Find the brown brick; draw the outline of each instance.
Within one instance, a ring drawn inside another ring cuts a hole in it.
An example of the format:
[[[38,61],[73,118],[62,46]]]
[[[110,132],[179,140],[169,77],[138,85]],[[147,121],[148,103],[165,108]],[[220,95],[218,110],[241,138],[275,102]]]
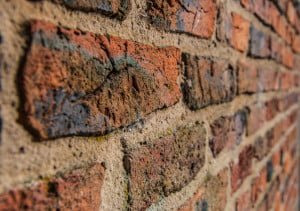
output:
[[[259,104],[256,104],[249,107],[249,112],[247,124],[247,134],[248,136],[253,134],[261,128],[265,121],[265,108],[263,105]]]
[[[216,0],[203,0],[181,1],[172,0],[168,1],[160,0],[147,0],[147,13],[149,17],[151,23],[157,27],[168,31],[177,32],[182,32],[196,36],[204,38],[210,38],[214,32],[216,15]]]
[[[194,196],[189,199],[180,207],[178,211],[182,211],[203,210],[207,210],[222,211],[226,205],[226,197],[228,181],[228,176],[227,169],[223,169],[218,175],[214,176],[210,175],[206,178],[205,182],[202,184],[194,195]]]
[[[279,72],[274,69],[270,69],[269,67],[265,66],[259,66],[258,69],[258,87],[260,91],[269,91],[278,90],[279,88]]]
[[[276,62],[281,63],[282,59],[282,52],[281,54],[283,46],[281,42],[276,38],[275,37],[271,37],[271,38],[270,42],[271,41],[270,45],[271,51],[271,58],[276,61]]]
[[[48,0],[65,6],[70,9],[77,10],[87,12],[94,12],[114,18],[121,20],[125,19],[126,16],[129,12],[131,8],[131,0]],[[41,0],[32,0],[35,1],[43,1]]]
[[[244,60],[239,60],[238,64],[237,73],[238,83],[237,81],[238,87],[238,92],[239,94],[248,93],[253,93],[257,92],[258,88],[258,73],[255,64],[252,64],[252,62]]]
[[[198,109],[204,107],[208,105],[220,103],[225,102],[232,100],[236,93],[236,75],[235,70],[231,64],[227,60],[215,58],[208,58],[204,57],[192,56],[188,54],[183,54],[183,59],[185,71],[186,80],[184,84],[184,99],[189,108],[194,109]]]
[[[252,159],[254,155],[254,148],[250,145],[248,146],[247,146],[240,152],[239,157],[237,162],[233,162],[230,164],[231,170],[231,182],[232,192],[235,192],[240,186],[243,182],[246,177],[252,172]]]
[[[253,204],[255,204],[261,195],[266,191],[267,185],[267,173],[266,168],[262,168],[257,176],[257,177],[254,178],[251,184],[251,200]]]
[[[239,211],[250,211],[252,206],[251,201],[251,192],[249,191],[247,191],[243,193],[237,198],[236,205],[236,209],[234,210]]]
[[[214,121],[211,125],[212,137],[209,142],[210,148],[212,152],[215,157],[224,149],[230,150],[241,143],[243,134],[246,126],[246,122],[247,114],[245,110],[239,110],[235,115],[231,116],[222,116]]]
[[[104,176],[104,169],[101,164],[96,164],[86,169],[84,168],[75,170],[58,178],[50,179],[49,182],[42,182],[32,187],[21,189],[15,189],[0,195],[0,210],[99,210],[101,199],[101,189]]]
[[[282,57],[281,55],[282,61],[281,60],[282,64],[288,68],[292,69],[294,65],[294,56],[292,52],[289,47],[283,47],[282,50]]]
[[[124,164],[127,171],[130,176],[129,180],[130,184],[130,207],[134,210],[144,210],[152,204],[160,200],[162,196],[167,196],[174,192],[178,191],[192,180],[203,166],[205,158],[205,142],[206,132],[204,128],[201,124],[195,124],[197,125],[177,128],[173,135],[169,135],[154,141],[153,143],[148,143],[131,149],[127,149]]]
[[[287,15],[289,22],[293,25],[295,25],[297,16],[297,13],[292,2],[290,0],[287,5]]]
[[[105,36],[59,27],[47,22],[35,21],[32,25],[32,41],[23,70],[23,86],[25,102],[25,115],[28,125],[43,139],[72,135],[93,135],[102,134],[112,129],[128,125],[157,109],[170,106],[176,103],[181,96],[177,80],[179,71],[178,66],[180,58],[179,50],[173,47],[158,48],[114,37]]]
[[[292,45],[293,50],[297,53],[300,53],[300,36],[298,35],[296,36],[294,36],[294,37]]]
[[[224,8],[222,8],[221,11],[222,14],[220,16],[218,22],[220,22],[218,29],[217,36],[219,40],[228,42],[232,47],[242,52],[246,51],[248,49],[249,35],[249,31],[250,25],[249,21],[244,18],[240,15],[236,13],[232,12],[230,15],[226,12]]]
[[[245,19],[240,15],[236,13],[232,13],[232,36],[230,40],[231,45],[238,50],[242,52],[246,51],[248,47],[249,33],[249,29],[250,25],[249,21]]]
[[[256,28],[255,26],[251,25],[250,32],[250,45],[249,52],[250,56],[261,58],[268,58],[270,55],[270,38],[268,35],[261,31]]]

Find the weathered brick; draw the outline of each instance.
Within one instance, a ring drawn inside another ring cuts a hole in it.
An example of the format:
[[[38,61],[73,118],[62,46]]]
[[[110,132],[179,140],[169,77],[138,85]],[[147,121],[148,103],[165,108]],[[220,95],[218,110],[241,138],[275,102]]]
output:
[[[279,106],[279,100],[276,98],[272,98],[274,99],[268,100],[269,101],[265,102],[265,106],[266,112],[265,111],[266,116],[265,117],[266,121],[269,121],[274,118],[277,114],[277,112],[278,114],[280,109]]]
[[[125,19],[131,8],[131,0],[48,0],[55,3],[63,5],[70,9],[82,11],[87,12],[95,12],[114,18],[121,20]],[[31,0],[34,1],[43,1],[41,0]]]
[[[202,124],[197,124],[193,126],[187,126],[176,129],[173,134],[156,140],[152,143],[148,143],[137,147],[127,149],[124,161],[125,168],[130,176],[129,181],[130,207],[134,210],[144,210],[153,203],[159,201],[162,197],[167,196],[174,192],[178,191],[192,180],[203,166],[205,158],[205,140],[206,132]]]
[[[283,46],[281,42],[276,38],[275,37],[271,37],[270,43],[271,55],[270,55],[272,59],[279,63],[281,63],[282,59],[282,50]]]
[[[268,58],[270,55],[270,37],[266,34],[263,32],[259,30],[253,25],[251,25],[250,32],[250,45],[249,52],[250,56],[261,58]]]
[[[231,116],[222,116],[214,121],[211,125],[212,137],[209,142],[209,145],[212,152],[215,157],[224,149],[230,150],[231,149],[240,144],[242,140],[242,136],[245,130],[247,118],[247,114],[245,110],[239,110],[235,115]]]
[[[292,69],[294,65],[294,56],[292,52],[289,47],[283,47],[282,50],[282,57],[281,55],[282,61],[281,60],[282,64],[288,68]]]
[[[237,13],[232,12],[230,15],[226,12],[225,13],[224,9],[220,12],[222,13],[219,18],[218,22],[220,22],[218,29],[217,36],[219,40],[227,42],[234,48],[242,52],[246,51],[248,47],[250,22]]]
[[[252,206],[251,201],[251,192],[249,191],[247,191],[245,192],[238,197],[236,203],[236,209],[234,210],[239,211],[250,211]]]
[[[252,159],[254,155],[254,148],[250,145],[248,145],[240,152],[238,160],[233,162],[230,164],[231,170],[231,182],[232,192],[235,192],[240,186],[243,182],[246,177],[252,172]]]
[[[297,53],[300,53],[300,36],[298,35],[294,36],[294,37],[292,45],[293,50]]]
[[[47,22],[35,21],[32,25],[32,40],[23,71],[23,86],[25,102],[24,111],[28,125],[43,139],[72,135],[91,135],[102,134],[112,129],[128,125],[157,109],[174,105],[179,99],[181,94],[176,81],[179,73],[178,66],[180,58],[179,50],[173,47],[159,48],[149,46],[111,36],[105,36],[59,27]]]
[[[204,183],[202,184],[194,195],[194,196],[189,199],[180,207],[178,211],[182,211],[203,210],[207,210],[222,211],[226,205],[226,191],[228,183],[228,176],[227,169],[223,169],[222,171],[215,176],[209,175],[206,179]]]
[[[293,25],[295,25],[296,21],[297,13],[292,2],[290,0],[287,5],[287,15],[289,22]]]
[[[239,94],[248,93],[253,93],[257,92],[259,83],[258,82],[258,72],[256,66],[249,61],[250,62],[243,60],[239,60],[238,64],[237,73],[238,83],[237,81],[238,87],[238,92]]]
[[[220,103],[225,102],[232,100],[236,93],[236,75],[235,70],[231,64],[227,60],[215,58],[208,58],[204,57],[192,56],[188,54],[183,54],[182,58],[184,63],[185,72],[186,80],[183,85],[184,99],[189,108],[194,109],[198,109],[204,107],[208,105]]]
[[[21,189],[15,189],[0,195],[0,210],[98,210],[101,202],[101,189],[105,170],[101,164],[96,164],[88,168],[78,169],[57,178],[50,179],[48,182],[41,182],[33,187]]]
[[[266,191],[267,185],[267,173],[266,168],[262,168],[257,176],[257,177],[254,178],[251,184],[251,200],[254,205],[256,202],[262,194]]]
[[[265,108],[263,105],[259,104],[256,104],[249,107],[249,113],[247,121],[247,134],[248,136],[253,134],[261,128],[265,121]]]
[[[152,24],[157,27],[168,31],[177,32],[182,32],[196,36],[204,38],[210,38],[214,32],[216,15],[217,11],[216,6],[216,0],[196,0],[186,1],[178,0],[180,1],[172,0],[168,1],[160,0],[147,0],[147,13]]]
[[[279,74],[279,72],[266,66],[259,66],[257,72],[258,70],[258,82],[257,80],[259,91],[269,91],[278,90],[280,85]]]
[[[268,154],[274,145],[275,143],[273,142],[277,141],[274,137],[274,131],[275,130],[271,129],[266,132],[266,134],[262,137],[260,136],[257,138],[256,139],[253,146],[254,150],[254,157],[258,160],[260,161],[261,160]]]

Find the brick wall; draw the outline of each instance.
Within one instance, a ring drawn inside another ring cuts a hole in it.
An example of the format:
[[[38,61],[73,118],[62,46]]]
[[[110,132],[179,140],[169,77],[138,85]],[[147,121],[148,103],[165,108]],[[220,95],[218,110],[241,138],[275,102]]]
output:
[[[0,6],[0,210],[175,210],[179,211],[206,210],[277,210],[299,210],[299,184],[300,168],[298,132],[300,91],[300,2],[288,0],[70,0],[1,0]]]

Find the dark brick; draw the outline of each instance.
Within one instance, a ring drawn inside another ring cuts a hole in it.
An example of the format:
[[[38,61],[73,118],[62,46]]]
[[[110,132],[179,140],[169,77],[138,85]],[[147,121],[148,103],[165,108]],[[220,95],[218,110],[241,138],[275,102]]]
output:
[[[254,93],[258,91],[259,86],[258,75],[258,71],[255,64],[252,64],[252,62],[243,60],[240,60],[238,63],[237,75],[238,92],[239,94],[246,93]]]
[[[236,209],[234,210],[239,211],[250,211],[252,206],[251,199],[251,192],[249,191],[247,191],[243,193],[237,198],[236,205]]]
[[[125,19],[131,8],[131,0],[47,0],[49,1],[66,6],[66,7],[74,10],[78,10],[86,12],[95,12],[114,18],[121,20]],[[41,0],[31,0],[34,1],[43,1]]]
[[[268,35],[261,31],[256,28],[255,26],[251,25],[250,32],[250,45],[249,52],[250,56],[261,58],[268,58],[270,55],[270,38]]]
[[[229,43],[232,47],[242,52],[246,51],[248,47],[249,39],[249,32],[250,24],[248,20],[247,20],[237,13],[232,12],[231,14],[227,14],[229,13],[225,11],[225,8],[222,8],[220,12],[221,13],[218,18],[219,25],[218,26],[217,36],[219,40]]]
[[[57,178],[51,179],[47,182],[42,182],[32,187],[21,189],[15,189],[0,195],[0,210],[99,210],[101,199],[101,189],[104,176],[104,169],[101,164],[96,164],[86,169],[87,168],[78,169]]]
[[[190,109],[198,109],[210,105],[229,101],[233,99],[236,93],[236,75],[235,70],[231,64],[227,60],[215,58],[208,58],[204,57],[192,56],[188,54],[183,54],[183,60],[185,71],[186,80],[183,85],[184,99],[186,103]]]
[[[174,192],[178,191],[192,180],[203,166],[205,159],[205,142],[206,132],[204,128],[200,123],[193,126],[187,126],[176,129],[173,134],[156,140],[152,143],[148,143],[131,149],[127,149],[126,155],[124,161],[125,167],[129,175],[130,204],[131,210],[144,210],[152,204],[158,201],[163,197],[167,196]]]
[[[236,162],[232,162],[230,166],[231,166],[231,182],[232,192],[235,192],[240,186],[243,182],[246,177],[252,172],[252,159],[254,156],[254,148],[250,145],[248,146],[247,146],[240,152],[238,161]]]
[[[205,211],[211,210],[218,211],[222,211],[226,205],[227,200],[226,202],[227,197],[226,196],[228,181],[228,169],[226,168],[222,170],[215,176],[211,175],[207,176],[207,177],[203,184],[198,188],[197,192],[182,205],[178,210],[179,211],[190,211],[194,210]]]
[[[213,136],[209,143],[210,147],[211,150],[214,156],[216,156],[224,149],[233,149],[235,145],[236,146],[240,144],[242,140],[242,136],[245,130],[246,124],[247,113],[243,110],[239,110],[234,116],[227,116],[223,117],[223,116],[215,120],[210,127],[211,127],[212,135]]]
[[[172,0],[168,1],[162,0],[147,0],[147,13],[152,24],[157,27],[168,31],[177,32],[182,32],[193,35],[205,38],[210,38],[214,32],[216,15],[216,0]]]
[[[173,47],[158,48],[129,41],[118,38],[92,34],[56,26],[50,23],[35,20],[32,24],[32,41],[23,70],[23,86],[25,102],[25,115],[28,125],[43,139],[72,135],[98,135],[113,129],[128,125],[157,109],[170,106],[176,103],[181,96],[177,81],[180,56],[179,50]]]

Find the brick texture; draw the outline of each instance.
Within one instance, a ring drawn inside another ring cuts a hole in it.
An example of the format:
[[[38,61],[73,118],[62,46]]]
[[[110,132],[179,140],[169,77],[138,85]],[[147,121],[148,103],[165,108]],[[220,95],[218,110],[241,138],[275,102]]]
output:
[[[101,199],[101,188],[105,170],[101,164],[96,164],[86,169],[78,169],[57,178],[50,179],[48,182],[41,182],[33,187],[21,189],[16,189],[0,195],[0,209],[3,210],[99,210]]]
[[[219,211],[223,210],[226,204],[226,194],[226,190],[228,183],[228,173],[227,169],[224,169],[220,171],[218,175],[214,176],[210,175],[206,178],[205,182],[200,186],[196,193],[181,206],[178,210],[179,211],[202,210],[214,210]]]
[[[70,135],[102,134],[109,130],[130,124],[154,110],[172,105],[178,101],[180,96],[179,88],[176,81],[179,73],[178,66],[180,55],[176,48],[157,48],[144,45],[114,37],[109,37],[62,28],[46,22],[36,21],[32,23],[32,40],[23,71],[24,82],[23,86],[25,97],[25,113],[30,125],[40,137],[44,139]]]
[[[177,1],[173,0],[169,1],[159,0],[148,0],[147,3],[148,7],[147,12],[150,21],[153,25],[157,27],[168,31],[177,32],[182,32],[196,36],[204,38],[210,38],[214,32],[216,15],[217,14],[216,1],[214,0],[203,0],[181,1]]]
[[[226,60],[214,58],[213,59],[204,57],[193,56],[188,54],[183,54],[184,69],[185,71],[186,81],[183,87],[184,87],[185,101],[189,108],[194,109],[198,109],[210,105],[228,101],[232,100],[236,93],[236,75],[234,67]]]
[[[133,210],[144,210],[153,203],[159,201],[162,196],[167,196],[174,192],[179,191],[182,187],[190,182],[197,174],[204,164],[205,158],[205,140],[206,132],[204,128],[200,123],[193,126],[187,126],[182,128],[178,128],[174,134],[164,137],[154,141],[153,144],[148,144],[132,149],[127,150],[125,160],[125,166],[130,176],[129,181],[130,199],[131,197],[130,205]]]
[[[131,8],[131,1],[129,0],[70,0],[72,1],[66,0],[48,0],[55,3],[63,5],[70,9],[77,10],[85,12],[92,12],[99,13],[106,16],[119,19],[120,20],[124,20],[129,12]],[[31,0],[34,1],[43,1],[41,0]]]
[[[0,1],[0,210],[119,210],[236,211],[299,210],[299,159],[300,33],[300,1],[292,0],[22,0]]]

